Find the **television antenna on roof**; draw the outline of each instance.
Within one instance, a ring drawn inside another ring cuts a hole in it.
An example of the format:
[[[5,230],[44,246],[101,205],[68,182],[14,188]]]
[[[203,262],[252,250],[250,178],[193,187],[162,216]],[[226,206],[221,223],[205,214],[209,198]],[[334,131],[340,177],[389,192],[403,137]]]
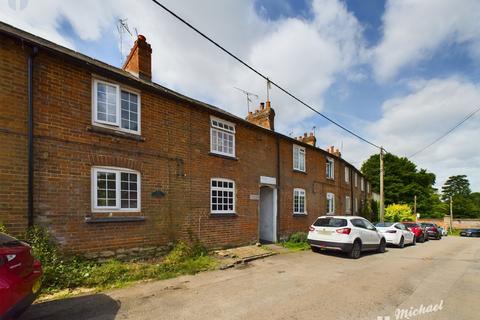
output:
[[[117,30],[119,34],[120,42],[120,48],[121,62],[123,63],[124,52],[123,49],[123,39],[124,35],[128,33],[132,38],[133,36],[130,30],[129,29],[127,22],[127,18],[121,19],[120,17],[117,22]]]
[[[252,101],[250,97],[255,97],[253,98],[258,99],[258,95],[254,93],[250,92],[247,91],[237,87],[233,87],[237,90],[241,92],[246,95],[247,105],[247,112],[251,111],[250,110],[249,108],[250,104]]]

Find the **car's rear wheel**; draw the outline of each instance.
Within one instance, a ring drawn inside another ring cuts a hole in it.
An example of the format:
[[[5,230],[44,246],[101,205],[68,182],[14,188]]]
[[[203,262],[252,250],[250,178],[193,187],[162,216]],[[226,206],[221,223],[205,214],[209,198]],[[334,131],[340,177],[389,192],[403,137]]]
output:
[[[401,248],[404,248],[405,243],[404,242],[404,237],[402,236],[398,245],[400,249]]]
[[[348,254],[350,258],[354,259],[358,259],[361,255],[361,242],[357,240],[357,241],[354,242],[351,250]]]
[[[377,250],[380,253],[384,253],[386,250],[386,243],[385,239],[381,239],[379,246]]]
[[[425,237],[423,234],[418,240],[419,243],[424,243],[425,241]]]
[[[322,250],[320,248],[315,246],[311,246],[312,253],[313,252],[318,253]]]
[[[414,235],[412,245],[416,245],[416,238]]]

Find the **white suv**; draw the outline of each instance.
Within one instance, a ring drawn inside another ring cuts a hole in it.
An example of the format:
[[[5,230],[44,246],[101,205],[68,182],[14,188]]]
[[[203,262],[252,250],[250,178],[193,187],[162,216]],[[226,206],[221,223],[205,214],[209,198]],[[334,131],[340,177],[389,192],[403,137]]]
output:
[[[321,216],[309,227],[308,242],[315,253],[323,249],[339,250],[348,253],[349,257],[356,259],[360,257],[362,251],[375,250],[381,253],[385,252],[386,241],[383,235],[377,231],[374,225],[364,218],[356,216]]]

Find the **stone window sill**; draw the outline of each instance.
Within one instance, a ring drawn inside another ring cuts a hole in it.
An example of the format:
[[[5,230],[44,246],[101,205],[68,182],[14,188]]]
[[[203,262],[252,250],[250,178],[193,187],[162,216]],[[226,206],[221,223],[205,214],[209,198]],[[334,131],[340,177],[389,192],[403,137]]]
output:
[[[117,217],[110,217],[96,218],[86,217],[84,222],[90,224],[95,223],[108,223],[129,222],[141,222],[145,221],[145,217],[143,216],[121,216]]]
[[[121,131],[113,129],[96,126],[87,126],[86,131],[100,134],[109,135],[115,137],[125,138],[128,139],[141,142],[145,141],[146,139],[140,135],[135,134]]]
[[[233,156],[224,155],[212,152],[209,152],[209,155],[225,159],[233,160],[238,161],[238,158]]]

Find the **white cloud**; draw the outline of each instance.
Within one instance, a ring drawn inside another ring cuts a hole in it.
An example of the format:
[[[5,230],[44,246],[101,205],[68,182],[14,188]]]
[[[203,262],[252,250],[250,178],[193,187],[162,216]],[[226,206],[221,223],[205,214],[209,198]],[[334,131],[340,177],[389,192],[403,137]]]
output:
[[[480,96],[480,87],[459,77],[452,77],[444,79],[436,79],[425,81],[416,81],[412,84],[410,94],[390,99],[383,104],[381,118],[364,127],[363,134],[372,140],[384,146],[388,151],[400,156],[409,156],[427,145],[446,132],[479,106]],[[412,159],[420,167],[437,174],[437,186],[441,186],[450,175],[466,174],[469,178],[474,190],[480,190],[480,173],[477,168],[480,161],[480,150],[476,147],[480,134],[480,114],[477,114],[449,135]],[[344,144],[344,157],[348,160],[366,159],[372,154],[377,151],[373,148],[369,148],[363,143],[332,128],[323,128],[322,137],[328,141]],[[361,165],[358,161],[355,165]]]
[[[312,2],[313,20],[282,18],[274,21],[262,19],[262,14],[255,12],[254,1],[223,1],[215,0],[180,2],[171,0],[163,2],[174,11],[230,50],[241,57],[277,82],[319,108],[323,109],[323,95],[339,74],[348,74],[350,69],[360,61],[363,50],[362,29],[354,15],[347,11],[346,6],[338,0],[316,0]],[[193,97],[213,103],[242,117],[246,115],[245,97],[232,87],[236,86],[257,93],[261,101],[265,99],[265,82],[219,50],[149,1],[140,3],[126,0],[115,0],[98,1],[92,0],[74,1],[47,0],[43,1],[29,1],[29,5],[22,11],[12,11],[5,2],[0,5],[0,19],[63,45],[74,48],[71,40],[61,36],[59,32],[60,23],[64,20],[68,21],[77,35],[83,40],[99,40],[105,34],[111,34],[115,29],[116,18],[127,18],[131,28],[136,27],[140,33],[145,35],[153,47],[153,77],[155,81]],[[285,131],[313,114],[273,88],[271,92],[272,103],[277,112],[277,128]]]
[[[372,62],[377,78],[381,81],[388,80],[395,76],[402,67],[414,64],[435,54],[436,50],[440,50],[441,45],[460,44],[466,44],[473,59],[480,61],[480,12],[480,2],[476,0],[389,0],[386,5],[386,10],[383,17],[383,38],[379,45],[373,49]]]

